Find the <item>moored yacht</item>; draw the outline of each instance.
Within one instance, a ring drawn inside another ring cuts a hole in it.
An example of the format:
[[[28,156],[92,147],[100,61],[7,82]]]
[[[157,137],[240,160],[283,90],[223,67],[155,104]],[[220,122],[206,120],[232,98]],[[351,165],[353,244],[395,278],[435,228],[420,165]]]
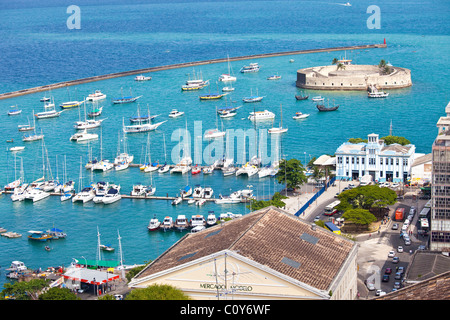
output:
[[[111,185],[106,193],[103,198],[102,201],[104,204],[110,204],[115,202],[121,199],[120,188],[121,188],[120,185]]]
[[[70,140],[73,141],[77,142],[81,142],[98,139],[98,134],[96,134],[88,133],[86,129],[83,130],[85,131],[76,133],[70,137]]]
[[[95,90],[95,92],[88,95],[89,96],[85,99],[88,101],[96,101],[101,100],[106,98],[106,94],[104,94],[99,90]]]
[[[157,218],[155,214],[154,217],[151,219],[150,220],[148,227],[147,227],[149,231],[155,231],[159,229],[161,225],[161,223]]]
[[[259,111],[251,112],[248,118],[248,119],[252,121],[265,120],[271,120],[275,118],[275,114],[267,110],[263,110],[265,111]]]
[[[85,203],[92,200],[95,196],[95,189],[93,186],[89,185],[84,188],[72,198],[72,203],[79,202]]]
[[[182,231],[188,228],[188,221],[185,215],[178,215],[175,221],[174,226],[177,230]]]

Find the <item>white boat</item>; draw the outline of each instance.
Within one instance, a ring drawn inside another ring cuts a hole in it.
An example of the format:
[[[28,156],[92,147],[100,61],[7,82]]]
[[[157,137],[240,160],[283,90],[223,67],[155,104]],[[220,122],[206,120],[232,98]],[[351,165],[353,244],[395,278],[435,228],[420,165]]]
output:
[[[108,160],[105,159],[105,160],[98,161],[92,165],[91,170],[92,171],[106,171],[110,170],[114,168],[114,164]]]
[[[315,96],[317,97],[313,97],[312,100],[313,102],[317,102],[324,101],[324,98],[321,96]]]
[[[180,231],[184,230],[188,228],[188,221],[185,215],[178,215],[174,223],[174,228],[175,228]]]
[[[86,129],[83,130],[85,131],[75,133],[75,134],[70,137],[70,141],[81,142],[98,139],[98,134],[88,133]]]
[[[173,205],[177,205],[182,202],[182,198],[180,197],[178,197],[174,199],[171,204]]]
[[[147,188],[145,185],[139,184],[137,185],[133,185],[133,188],[130,194],[132,195],[130,196],[145,196]]]
[[[242,201],[242,197],[241,192],[238,191],[233,193],[229,196],[224,196],[220,195],[218,200],[217,198],[215,201],[216,204],[230,204],[239,203]]]
[[[197,226],[191,229],[191,233],[196,233],[204,230],[207,228],[204,226]]]
[[[176,165],[170,171],[170,173],[179,173],[183,174],[187,173],[191,170],[191,166],[186,164],[182,164],[180,163]]]
[[[174,118],[184,115],[184,112],[181,112],[175,109],[174,109],[169,113],[169,117],[172,118]]]
[[[300,119],[304,119],[310,116],[310,114],[304,114],[301,112],[296,112],[295,116],[293,116],[293,119],[297,119],[296,120]]]
[[[185,91],[198,90],[203,88],[209,85],[209,80],[204,81],[202,78],[202,75],[200,71],[200,75],[195,75],[195,70],[193,71],[194,77],[194,79],[190,79],[186,81],[185,85],[182,86],[182,90]]]
[[[22,141],[27,142],[29,142],[41,140],[45,137],[44,136],[42,133],[42,129],[40,135],[36,134],[35,122],[35,118],[33,118],[33,127],[28,127],[34,130],[34,134],[26,135],[24,135]],[[33,109],[33,113],[34,115],[34,111]],[[27,132],[28,130],[28,128],[27,127]],[[24,131],[23,129],[22,131]]]
[[[195,204],[197,200],[193,198],[188,200],[188,205]]]
[[[224,92],[231,92],[235,90],[236,89],[231,86],[225,86],[227,87],[223,87],[222,90]]]
[[[11,194],[11,199],[13,202],[17,201],[21,201],[25,200],[26,190],[28,186],[29,185],[25,183],[15,188],[14,189],[12,196]]]
[[[161,226],[163,230],[164,231],[172,229],[174,224],[173,221],[172,217],[168,216],[166,216],[163,221]]]
[[[260,67],[258,63],[251,63],[248,65],[243,66],[240,70],[241,73],[249,73],[258,72],[260,69]]]
[[[281,76],[277,75],[272,75],[268,77],[267,80],[277,80],[281,79]]]
[[[25,264],[23,262],[19,261],[12,261],[10,267],[6,269],[6,271],[11,272],[23,272],[27,270],[27,268]]]
[[[214,139],[222,137],[226,135],[226,133],[225,131],[221,131],[218,129],[213,129],[208,131],[207,131],[204,136],[205,139]]]
[[[136,81],[147,81],[152,79],[152,77],[150,76],[145,76],[141,74],[141,75],[136,76],[134,79]]]
[[[101,124],[105,119],[101,119],[97,120],[93,119],[87,119],[84,121],[77,121],[75,125],[74,124],[74,128],[78,130],[89,129],[95,128],[101,126]]]
[[[110,204],[115,202],[121,199],[120,189],[120,185],[112,185],[108,190],[104,197],[103,196],[102,202],[105,204]]]
[[[287,128],[283,128],[283,124],[282,119],[283,121],[282,112],[282,108],[280,104],[280,127],[273,127],[269,129],[268,128],[268,133],[271,134],[279,134],[287,132],[288,130]]]
[[[48,192],[54,190],[57,185],[59,185],[59,181],[55,180],[48,180],[50,181],[45,181],[41,188],[44,190],[42,191]]]
[[[147,173],[149,172],[153,172],[158,170],[159,169],[159,165],[158,162],[153,162],[155,163],[148,163],[144,169],[143,171]]]
[[[129,162],[123,161],[115,165],[115,171],[121,171],[126,169],[129,168]]]
[[[210,166],[204,167],[202,171],[204,175],[205,174],[212,174],[214,171],[214,166],[212,165]]]
[[[146,123],[139,122],[138,124],[125,126],[123,123],[123,132],[126,133],[138,133],[152,131],[156,130],[159,126],[166,122],[167,120],[155,124],[146,122]]]
[[[50,193],[48,193],[38,188],[27,188],[24,200],[31,200],[34,202],[36,202],[44,199],[49,197],[50,195]]]
[[[109,189],[109,183],[107,182],[99,182],[96,184],[95,193],[95,197],[92,199],[94,203],[103,203],[103,197],[105,196]]]
[[[220,118],[230,118],[235,116],[238,114],[235,112],[229,111],[225,111],[220,114],[219,115]]]
[[[376,91],[374,92],[369,92],[368,95],[369,98],[384,98],[388,96],[390,94],[385,92],[380,91]]]
[[[85,99],[88,101],[96,101],[106,99],[106,94],[104,94],[99,90],[95,90],[95,92],[88,95],[89,96]]]
[[[63,193],[60,197],[61,202],[71,199],[73,197],[73,193],[71,192],[67,192]]]
[[[114,160],[115,168],[116,171],[120,171],[128,168],[130,163],[134,160],[134,156],[127,153],[127,148],[126,139],[125,135],[123,140],[124,148],[124,152],[120,153],[120,134],[119,132],[118,139],[119,139],[118,144],[118,154]]]
[[[201,206],[205,204],[206,203],[206,199],[199,199],[196,203],[197,206]]]
[[[25,149],[25,146],[18,146],[14,147],[11,147],[9,150],[9,151],[14,152],[21,151]]]
[[[251,112],[248,118],[248,119],[252,121],[267,120],[271,120],[275,118],[275,114],[267,110],[263,110],[265,111],[259,111]]]
[[[160,166],[158,170],[159,173],[165,173],[169,171],[170,170],[170,166],[167,164],[163,164],[165,165]]]
[[[238,176],[242,174],[247,174],[249,177],[257,173],[259,169],[256,166],[251,164],[251,163],[248,162],[236,171],[236,176]]]
[[[235,174],[238,169],[236,167],[230,166],[231,167],[223,168],[222,170],[224,177],[226,176],[230,176]]]
[[[56,111],[54,108],[54,104],[45,104],[44,106],[46,111],[36,113],[35,115],[36,119],[43,119],[50,118],[59,117],[60,115],[64,110],[60,111]],[[46,109],[49,108],[50,108],[53,107],[53,109],[49,110]]]
[[[209,213],[207,217],[206,222],[207,226],[212,226],[216,224],[217,223],[217,219],[215,215],[213,213]]]
[[[204,190],[204,195],[203,195],[205,199],[209,199],[213,197],[212,196],[214,192],[212,188],[210,187],[205,187]]]
[[[156,215],[153,215],[155,216],[151,219],[150,220],[148,227],[147,227],[149,231],[154,231],[159,229],[161,225],[161,223],[156,217]]]
[[[190,223],[190,227],[194,228],[195,227],[200,226],[204,226],[206,225],[206,221],[203,215],[196,214],[198,215],[192,215],[191,218]]]
[[[74,182],[71,180],[70,180],[65,183],[64,183],[62,188],[62,192],[66,193],[68,192],[72,192],[74,189]]]
[[[236,77],[231,75],[231,68],[228,54],[227,56],[228,68],[228,73],[226,74],[222,74],[220,75],[218,80],[222,82],[229,82],[236,81],[237,79]]]
[[[151,185],[149,186],[147,186],[146,189],[146,196],[150,196],[154,195],[156,191],[156,187],[155,187]]]
[[[8,110],[8,115],[10,116],[14,115],[18,115],[23,111],[19,109],[18,110],[17,106],[11,106],[9,112]]]
[[[95,190],[93,186],[88,186],[84,188],[72,198],[72,202],[81,202],[85,203],[92,200],[95,196]]]
[[[195,189],[194,187],[193,198],[202,198],[204,195],[204,189],[200,186],[197,186]]]
[[[255,95],[252,94],[252,89],[251,91],[251,95],[243,98],[243,101],[246,103],[261,102],[264,97],[265,96],[260,96],[258,95],[258,91],[257,89],[257,94]]]
[[[185,188],[181,191],[181,194],[182,198],[186,198],[192,195],[193,193],[193,191],[191,187],[187,185],[187,186],[183,187]]]

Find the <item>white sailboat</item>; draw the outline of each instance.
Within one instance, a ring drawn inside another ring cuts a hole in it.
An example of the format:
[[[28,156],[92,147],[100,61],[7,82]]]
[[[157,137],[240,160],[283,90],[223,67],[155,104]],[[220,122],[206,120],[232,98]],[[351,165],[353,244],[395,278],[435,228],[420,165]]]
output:
[[[189,150],[188,140],[185,143],[183,157],[179,163],[175,165],[175,167],[170,170],[170,173],[179,173],[184,174],[190,171],[191,170],[192,160],[190,154],[187,154],[187,150]],[[187,131],[187,121],[186,123],[186,133]]]
[[[102,138],[102,132],[101,130],[100,139],[100,149],[101,153],[100,158],[102,160],[98,161],[91,166],[91,171],[106,171],[110,170],[114,168],[114,164],[112,163],[108,160],[107,159],[103,159],[103,155]]]
[[[127,153],[127,150],[126,137],[124,134],[123,141],[123,145],[124,149],[122,153],[120,151],[120,131],[119,133],[118,150],[118,154],[115,159],[114,162],[115,166],[115,170],[118,171],[123,170],[128,168],[130,163],[134,160],[134,156]]]
[[[271,134],[279,134],[287,132],[288,130],[287,128],[283,128],[282,123],[282,107],[280,104],[280,127],[276,128],[277,127],[273,127],[270,129],[268,129],[268,133]]]
[[[44,135],[42,134],[42,130],[41,128],[41,133],[40,135],[36,134],[35,119],[33,116],[33,126],[34,134],[30,135],[24,135],[22,141],[26,142],[30,142],[40,140],[44,138]],[[34,115],[34,111],[33,109],[33,113]]]
[[[165,142],[165,134],[163,134],[164,145],[164,149],[165,161],[164,165],[160,166],[158,170],[159,173],[165,173],[169,171],[170,170],[170,166],[167,163],[166,143]]]
[[[236,77],[231,75],[231,69],[229,57],[227,54],[228,69],[228,73],[220,75],[218,80],[224,82],[229,82],[236,81],[237,79]]]
[[[138,103],[138,111],[137,124],[136,124],[125,126],[123,118],[123,132],[126,133],[137,133],[151,131],[155,130],[161,125],[167,121],[168,120],[157,123],[153,124],[153,123],[146,121],[142,121],[140,115],[140,108]]]

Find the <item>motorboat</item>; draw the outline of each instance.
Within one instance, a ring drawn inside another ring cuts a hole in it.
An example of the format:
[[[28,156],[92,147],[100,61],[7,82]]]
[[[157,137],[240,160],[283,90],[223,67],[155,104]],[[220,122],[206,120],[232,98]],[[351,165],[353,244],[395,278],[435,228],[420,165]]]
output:
[[[193,194],[193,198],[203,198],[204,194],[204,190],[201,186],[197,186],[194,190]]]
[[[150,163],[145,167],[143,171],[146,172],[152,172],[158,170],[159,166],[159,163],[157,162],[153,162],[155,163]]]
[[[296,112],[295,116],[293,116],[293,119],[299,120],[300,119],[305,119],[311,115],[309,114],[304,114],[301,112]]]
[[[106,194],[107,193],[109,188],[109,184],[110,183],[106,182],[101,181],[103,182],[99,182],[96,184],[95,193],[95,197],[92,199],[94,203],[103,203],[103,198]]]
[[[165,164],[159,167],[158,172],[161,173],[165,173],[169,171],[170,170],[170,166],[169,165],[165,163]]]
[[[39,241],[44,242],[48,240],[52,239],[52,236],[42,231],[31,230],[27,232],[31,234],[29,236],[28,234],[28,239],[36,241]]]
[[[75,125],[74,124],[74,128],[78,130],[89,129],[95,128],[101,126],[101,124],[105,119],[101,119],[97,120],[93,119],[88,119],[84,121],[77,121]]]
[[[196,214],[198,215],[192,215],[191,218],[190,223],[190,227],[194,228],[195,227],[200,226],[204,226],[206,225],[206,221],[203,215]]]
[[[120,189],[120,185],[112,185],[104,196],[102,200],[103,203],[106,204],[110,204],[115,202],[121,199]]]
[[[197,200],[193,198],[188,200],[188,205],[195,204]]]
[[[191,170],[191,174],[194,175],[199,174],[201,172],[201,168],[199,167],[197,166],[199,165],[195,165]]]
[[[172,229],[174,225],[172,217],[168,216],[166,216],[163,220],[161,227],[163,230],[164,231]]]
[[[219,195],[219,199],[216,199],[215,202],[217,204],[230,204],[239,203],[242,201],[242,197],[241,192],[237,191],[228,196],[225,196]]]
[[[139,185],[133,185],[133,188],[130,194],[132,195],[130,196],[145,196],[147,188],[147,187],[141,184],[137,184]]]
[[[98,139],[98,134],[88,133],[86,129],[84,129],[84,131],[76,133],[70,137],[70,141],[81,142],[87,141],[94,140]]]
[[[236,116],[237,114],[236,112],[226,111],[224,112],[223,112],[220,114],[219,115],[220,118],[230,118]]]
[[[205,204],[206,203],[206,199],[200,199],[195,203],[197,206],[201,206]]]
[[[234,214],[231,212],[227,212],[225,213],[221,213],[219,216],[220,221],[231,220],[242,216],[242,214]]]
[[[248,65],[243,66],[240,70],[241,73],[249,73],[258,72],[260,69],[260,67],[258,63],[251,63]]]
[[[157,218],[155,214],[154,217],[151,219],[150,220],[148,227],[147,227],[149,231],[155,231],[159,229],[161,225],[161,223]]]
[[[19,110],[17,106],[11,106],[9,112],[8,110],[8,115],[10,116],[17,115],[21,114],[22,110],[20,108]]]
[[[238,169],[236,167],[230,166],[232,167],[223,168],[222,170],[224,177],[226,176],[230,176],[235,174]]]
[[[173,205],[177,205],[181,203],[182,202],[182,198],[180,197],[176,197],[172,202],[171,204]]]
[[[92,186],[88,186],[84,188],[72,198],[72,203],[79,202],[85,203],[92,200],[95,196],[95,188]]]
[[[141,74],[141,75],[136,76],[134,79],[136,81],[148,81],[152,79],[152,77],[150,76],[145,76]]]
[[[277,75],[272,75],[268,77],[267,76],[267,80],[277,80],[281,79],[281,76]]]
[[[388,96],[389,94],[389,93],[377,91],[378,92],[369,92],[368,95],[369,98],[384,98]]]
[[[225,86],[227,87],[223,87],[222,90],[224,92],[231,92],[235,90],[236,89],[231,86]]]
[[[204,230],[207,228],[204,226],[197,226],[191,229],[191,233],[196,233]]]
[[[214,166],[212,165],[210,166],[204,167],[202,171],[204,175],[205,174],[212,174],[214,171]]]
[[[271,120],[275,118],[275,114],[267,110],[263,110],[265,111],[259,111],[251,112],[248,118],[248,119],[252,121],[265,120]]]
[[[185,215],[178,215],[174,223],[174,228],[175,228],[180,231],[187,229],[189,225],[188,226],[188,221]]]
[[[324,101],[324,98],[321,96],[316,96],[312,98],[313,103],[314,102],[317,102]]]
[[[86,101],[96,101],[106,99],[106,94],[104,94],[99,90],[95,90],[95,92],[88,95],[88,98],[87,96]]]
[[[106,171],[110,170],[114,168],[114,164],[108,160],[100,160],[102,161],[98,161],[91,166],[91,171]]]
[[[209,213],[206,220],[206,225],[209,226],[213,226],[213,225],[217,224],[217,220],[216,216],[212,213]]]
[[[60,197],[61,202],[71,199],[73,196],[74,195],[73,192],[64,192]]]
[[[108,245],[100,244],[99,247],[101,250],[109,252],[114,252],[115,250],[111,245],[107,244]]]
[[[205,199],[209,199],[213,197],[212,196],[214,192],[212,188],[210,187],[205,187],[204,189],[204,193],[203,195]]]
[[[27,268],[25,264],[23,262],[19,261],[12,261],[10,267],[6,269],[6,271],[11,272],[23,272],[27,270]]]
[[[17,146],[15,147],[11,147],[9,150],[9,151],[14,152],[16,152],[21,151],[25,149],[25,146]]]
[[[182,198],[186,198],[192,195],[193,193],[193,191],[191,187],[187,185],[187,186],[183,187],[185,188],[181,191],[181,194]]]
[[[172,118],[180,117],[180,116],[184,115],[184,112],[179,111],[175,109],[174,109],[169,113],[169,117]]]
[[[225,131],[221,131],[218,129],[213,129],[208,131],[207,131],[204,136],[205,139],[214,139],[222,137],[226,135],[226,133]]]

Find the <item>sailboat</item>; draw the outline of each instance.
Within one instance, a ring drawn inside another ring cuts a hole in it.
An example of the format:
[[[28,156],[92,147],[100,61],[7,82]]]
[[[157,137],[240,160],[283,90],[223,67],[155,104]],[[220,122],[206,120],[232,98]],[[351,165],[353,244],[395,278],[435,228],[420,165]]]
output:
[[[100,126],[103,121],[107,118],[98,120],[92,119],[87,119],[86,116],[86,105],[84,102],[84,121],[77,121],[75,125],[74,126],[75,129],[79,130],[83,130],[95,128]]]
[[[165,134],[163,134],[164,144],[164,149],[165,161],[164,165],[160,166],[158,170],[159,173],[165,173],[169,171],[170,170],[170,166],[167,163],[167,158],[166,160],[167,155],[166,151]]]
[[[282,123],[282,105],[280,105],[281,112],[280,113],[280,127],[278,128],[272,127],[272,128],[268,130],[268,133],[273,134],[278,134],[287,132],[288,130],[287,128],[283,128]]]
[[[147,142],[148,148],[149,162],[144,170],[144,172],[152,172],[158,170],[158,163],[152,163],[151,156],[151,149],[150,138],[150,134],[148,134],[148,137]]]
[[[42,130],[41,128],[41,133],[40,135],[36,134],[35,121],[34,117],[33,119],[33,126],[34,134],[30,135],[24,135],[22,141],[27,142],[35,141],[40,140],[42,140],[44,137],[43,133],[42,135]],[[33,113],[34,115],[34,111],[33,109]]]
[[[204,81],[202,78],[202,75],[200,71],[200,76],[196,76],[195,73],[195,68],[193,71],[194,78],[192,81],[189,77],[189,80],[186,81],[185,85],[182,86],[182,90],[185,91],[198,90],[203,88],[208,85],[209,85],[209,80]]]
[[[149,122],[145,121],[143,122],[140,118],[140,109],[138,104],[138,121],[137,119],[138,124],[130,125],[125,127],[124,120],[123,118],[123,132],[126,133],[137,133],[151,131],[155,130],[161,125],[167,121],[168,120],[153,124]]]
[[[22,125],[18,125],[18,130],[19,132],[30,131],[34,130],[36,128],[33,126],[31,126],[28,116],[27,115],[28,124]]]
[[[130,96],[123,96],[123,91],[121,87],[121,97],[119,97],[113,100],[112,101],[113,104],[123,104],[130,103],[134,102],[141,97],[142,97],[142,95],[140,96],[133,97],[131,91],[131,87],[130,90]]]
[[[237,79],[236,77],[231,75],[231,69],[230,64],[229,57],[227,54],[228,69],[228,73],[226,74],[222,74],[220,75],[218,80],[223,82],[227,82],[236,81]]]
[[[114,164],[109,161],[110,160],[103,159],[103,155],[102,138],[102,132],[101,130],[100,141],[100,149],[101,153],[100,158],[102,160],[98,161],[91,166],[91,171],[106,171],[110,170],[114,168]]]
[[[115,166],[115,170],[118,171],[123,170],[128,168],[130,163],[134,160],[134,156],[127,153],[126,137],[125,134],[123,139],[124,145],[124,149],[122,153],[120,153],[120,131],[119,133],[118,150],[118,154],[116,157],[114,161]]]
[[[263,96],[259,96],[258,93],[258,88],[257,90],[257,94],[255,95],[252,94],[252,92],[251,90],[251,95],[243,98],[243,101],[246,103],[260,102],[265,97]]]
[[[77,107],[81,105],[84,101],[76,101],[78,100],[72,101],[70,98],[70,93],[68,88],[67,90],[69,98],[69,101],[67,102],[62,103],[60,106],[62,109],[67,109]]]
[[[55,106],[54,102],[50,103],[51,102],[45,102],[44,105],[44,110],[45,111],[36,113],[35,116],[38,119],[44,119],[48,118],[59,117],[60,115],[64,110],[58,111],[55,110]],[[53,97],[52,100],[53,102]]]
[[[204,136],[207,139],[213,139],[222,137],[226,135],[226,131],[223,131],[223,128],[221,132],[218,128],[217,117],[217,107],[216,109],[216,128],[211,130],[207,131]],[[222,122],[222,127],[223,127],[223,123]]]

